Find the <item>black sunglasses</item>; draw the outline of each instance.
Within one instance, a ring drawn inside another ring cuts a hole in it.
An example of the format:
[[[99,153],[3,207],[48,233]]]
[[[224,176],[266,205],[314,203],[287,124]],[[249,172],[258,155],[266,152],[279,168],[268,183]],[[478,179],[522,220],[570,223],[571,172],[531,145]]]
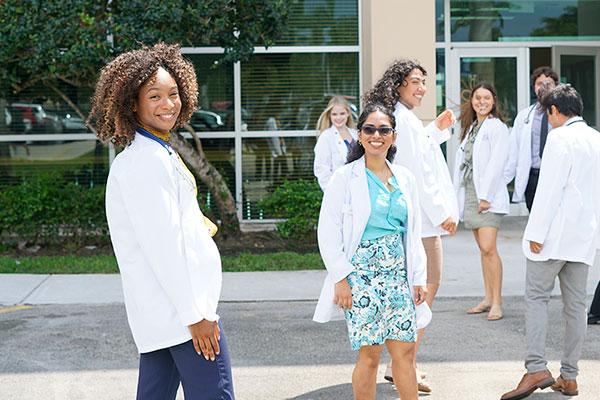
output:
[[[367,125],[362,127],[361,130],[363,133],[370,136],[375,134],[377,131],[382,136],[386,136],[394,133],[396,129],[389,127],[383,127],[375,128],[377,127]]]

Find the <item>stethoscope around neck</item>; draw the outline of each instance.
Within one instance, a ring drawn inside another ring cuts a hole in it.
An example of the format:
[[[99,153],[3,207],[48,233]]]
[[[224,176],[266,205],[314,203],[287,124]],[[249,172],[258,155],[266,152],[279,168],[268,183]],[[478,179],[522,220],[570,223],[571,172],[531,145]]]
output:
[[[529,124],[530,123],[530,119],[531,113],[535,110],[536,106],[535,104],[531,106],[530,105],[530,109],[524,121],[525,124]]]

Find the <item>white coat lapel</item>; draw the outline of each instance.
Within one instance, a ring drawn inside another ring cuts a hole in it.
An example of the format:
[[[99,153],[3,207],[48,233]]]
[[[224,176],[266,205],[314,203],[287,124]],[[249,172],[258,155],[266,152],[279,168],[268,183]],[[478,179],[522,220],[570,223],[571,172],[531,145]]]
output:
[[[346,160],[347,152],[347,147],[340,133],[333,127],[335,143],[337,151],[341,160]]]

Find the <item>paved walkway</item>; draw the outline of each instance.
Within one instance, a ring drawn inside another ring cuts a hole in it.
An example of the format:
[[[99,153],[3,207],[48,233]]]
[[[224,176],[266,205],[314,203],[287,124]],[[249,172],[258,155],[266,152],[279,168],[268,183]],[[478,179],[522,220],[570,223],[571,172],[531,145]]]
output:
[[[120,279],[119,275],[53,275],[1,274],[0,279],[0,305],[31,304],[99,304],[122,303],[123,299]],[[224,273],[221,301],[226,302],[313,300],[318,298],[325,273],[321,270],[308,271]],[[483,291],[479,253],[470,231],[461,230],[455,236],[444,239],[445,267],[442,285],[438,297],[475,297],[483,295]],[[504,267],[503,294],[507,296],[520,296],[524,294],[525,271],[525,259],[521,250],[521,237],[526,221],[523,217],[506,217],[499,234],[498,245]],[[592,295],[600,276],[599,260],[591,270],[588,285],[588,293]],[[558,284],[553,294],[559,294]]]
[[[93,399],[120,400],[134,397],[137,375],[138,356],[127,325],[119,275],[30,275],[0,274],[0,400],[6,400],[80,400]],[[348,399],[352,397],[350,379],[356,354],[350,350],[343,320],[321,325],[310,321],[325,271],[282,272],[225,273],[220,312],[230,344],[237,400],[289,399],[308,400]],[[523,302],[525,260],[522,255],[520,239],[525,223],[524,218],[505,218],[499,237],[499,249],[504,265],[504,320],[489,323],[483,315],[469,316],[463,311],[475,303],[483,293],[479,255],[471,232],[464,231],[444,240],[446,262],[440,298],[434,306],[435,317],[429,328],[419,355],[421,368],[427,372],[435,393],[420,397],[432,400],[480,400],[495,399],[515,385],[523,372],[524,335]],[[600,327],[590,327],[584,346],[579,382],[582,400],[600,399]],[[547,352],[552,372],[557,375],[564,331],[560,299],[550,300],[550,325]],[[378,400],[398,400],[394,388],[382,380],[384,356],[378,377]],[[600,276],[600,269],[596,264],[591,271],[587,290],[591,295]],[[532,395],[530,399],[562,399],[567,397],[546,390]],[[180,390],[178,400],[184,399]]]

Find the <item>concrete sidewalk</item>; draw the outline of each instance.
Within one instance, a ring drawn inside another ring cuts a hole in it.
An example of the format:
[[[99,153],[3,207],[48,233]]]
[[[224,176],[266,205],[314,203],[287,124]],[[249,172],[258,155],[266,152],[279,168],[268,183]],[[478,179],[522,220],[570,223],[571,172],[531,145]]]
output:
[[[53,275],[1,274],[0,279],[0,305],[33,304],[99,304],[122,303],[123,297],[119,275]],[[221,301],[227,302],[317,300],[325,274],[324,270],[306,271],[258,272],[224,273]],[[443,297],[477,297],[483,295],[483,288],[479,255],[474,239],[470,231],[460,230],[455,236],[444,239],[445,262],[443,281],[438,296]],[[497,242],[504,267],[503,296],[520,296],[524,294],[525,272],[525,259],[521,250],[521,238],[526,222],[525,217],[505,217]],[[590,271],[588,282],[588,293],[592,295],[600,276],[599,259],[596,264]],[[559,294],[558,284],[553,293]]]

